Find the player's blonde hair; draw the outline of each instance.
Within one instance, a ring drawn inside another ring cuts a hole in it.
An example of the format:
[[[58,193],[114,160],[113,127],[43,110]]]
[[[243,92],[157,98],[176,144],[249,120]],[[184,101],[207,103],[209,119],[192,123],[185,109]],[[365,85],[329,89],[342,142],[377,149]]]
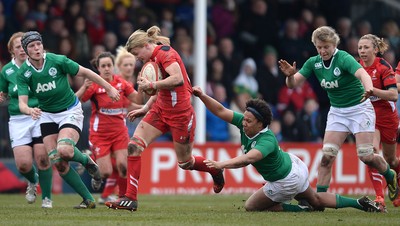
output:
[[[133,48],[142,47],[146,44],[149,43],[155,44],[170,45],[170,40],[168,37],[164,36],[161,35],[161,31],[159,27],[157,26],[151,26],[146,32],[140,29],[131,34],[125,46],[126,50],[129,52],[131,52]]]
[[[126,57],[131,57],[135,60],[134,65],[136,61],[136,57],[134,55],[127,51],[127,49],[122,46],[119,46],[116,51],[117,54],[116,55],[115,61],[117,68],[120,64],[121,65],[123,59],[128,58]]]
[[[339,35],[336,32],[332,27],[328,26],[321,26],[313,31],[311,40],[314,45],[316,45],[316,41],[319,40],[323,42],[328,42],[333,44],[337,47],[339,45],[340,41]]]
[[[374,48],[377,48],[379,53],[382,54],[389,48],[389,45],[385,42],[383,38],[380,38],[375,35],[371,34],[366,34],[360,38],[360,40],[365,39],[370,40],[372,43]]]

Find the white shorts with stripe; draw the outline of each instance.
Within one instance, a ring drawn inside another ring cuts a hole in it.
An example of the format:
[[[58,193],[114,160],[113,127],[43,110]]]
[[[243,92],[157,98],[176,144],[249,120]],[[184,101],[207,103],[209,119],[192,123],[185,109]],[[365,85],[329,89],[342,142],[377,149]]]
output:
[[[40,137],[41,136],[40,127],[40,120],[33,120],[31,116],[29,115],[13,115],[15,116],[10,116],[9,125],[9,130],[11,146],[13,148],[18,146],[30,144],[32,142],[32,138]]]
[[[84,117],[83,112],[80,101],[79,103],[69,109],[58,113],[42,112],[40,119],[41,123],[57,123],[59,128],[63,125],[68,124],[74,125],[80,129],[81,130],[82,130]]]
[[[272,182],[268,182],[264,185],[263,190],[265,195],[273,201],[279,203],[286,202],[290,202],[296,195],[305,191],[309,186],[308,174],[308,169],[304,162],[300,160],[297,156],[289,153],[292,163],[292,168],[289,174],[284,178],[280,180]]]
[[[366,101],[355,106],[344,108],[337,108],[331,106],[328,114],[327,121],[326,131],[346,132],[350,132],[354,134],[361,132],[375,132],[375,112],[372,104],[368,98]]]

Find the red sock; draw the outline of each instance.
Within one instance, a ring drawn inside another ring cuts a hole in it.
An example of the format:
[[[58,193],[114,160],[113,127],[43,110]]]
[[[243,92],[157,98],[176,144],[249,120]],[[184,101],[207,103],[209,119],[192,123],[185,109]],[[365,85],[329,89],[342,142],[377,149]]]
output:
[[[117,178],[119,177],[118,173],[119,172],[114,169],[111,175],[106,179],[106,183],[105,184],[104,189],[101,195],[102,198],[105,198],[109,196],[114,193],[114,190],[117,184]]]
[[[119,197],[120,197],[124,196],[127,190],[127,179],[122,177],[118,176],[117,182],[119,189],[119,193],[118,191]]]
[[[209,172],[212,175],[216,174],[220,172],[221,171],[214,168],[210,168],[206,166],[207,165],[203,162],[205,159],[205,158],[201,156],[194,156],[195,161],[193,166],[193,170],[201,171],[205,172]]]
[[[378,196],[384,197],[383,186],[382,181],[383,183],[383,177],[378,171],[378,170],[369,166],[368,167],[368,173],[374,188],[377,197]]]
[[[125,196],[133,200],[137,200],[137,195],[139,180],[141,168],[141,156],[128,156],[127,159],[128,159],[127,164],[127,183]]]

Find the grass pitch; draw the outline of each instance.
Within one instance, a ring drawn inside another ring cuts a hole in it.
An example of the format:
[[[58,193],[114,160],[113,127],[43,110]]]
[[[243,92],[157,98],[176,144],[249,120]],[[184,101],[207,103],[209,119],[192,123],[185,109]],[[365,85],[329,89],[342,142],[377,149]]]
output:
[[[126,225],[239,225],[277,225],[282,226],[321,225],[325,226],[334,225],[352,225],[359,226],[366,225],[387,226],[400,225],[400,208],[394,208],[387,199],[389,213],[385,214],[377,213],[368,213],[349,208],[343,209],[327,209],[323,212],[282,213],[262,212],[246,212],[243,208],[244,201],[250,195],[190,195],[186,196],[178,195],[140,195],[138,211],[134,212],[109,209],[102,205],[98,205],[96,209],[86,210],[78,210],[71,208],[82,201],[77,194],[67,195],[53,195],[53,209],[42,209],[40,196],[35,204],[27,204],[23,194],[14,195],[6,194],[0,194],[0,226],[51,225],[86,226],[109,225],[113,226]]]

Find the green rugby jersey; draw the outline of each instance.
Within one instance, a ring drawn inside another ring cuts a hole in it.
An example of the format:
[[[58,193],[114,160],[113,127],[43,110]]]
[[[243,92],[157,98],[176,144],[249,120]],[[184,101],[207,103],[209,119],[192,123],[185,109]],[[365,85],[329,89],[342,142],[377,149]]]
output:
[[[79,69],[79,64],[62,55],[58,55],[50,53],[45,53],[44,58],[44,64],[42,68],[38,70],[27,60],[21,67],[18,73],[18,95],[28,95],[29,89],[31,90],[38,99],[40,109],[47,112],[58,112],[68,108],[75,103],[76,99],[75,93],[73,91],[70,86],[67,75],[75,76]]]
[[[8,110],[10,115],[19,115],[23,114],[20,111],[18,101],[18,95],[17,76],[17,72],[19,68],[14,59],[13,59],[3,67],[0,73],[0,91],[7,93],[10,99],[9,100]],[[29,89],[28,91],[28,97],[29,95],[28,106],[31,107],[36,107],[38,106],[38,102],[37,98],[33,96],[33,94]]]
[[[364,88],[360,80],[355,76],[355,72],[362,67],[351,55],[344,51],[340,50],[336,50],[329,66],[327,68],[323,63],[322,58],[318,55],[308,59],[299,71],[300,74],[307,78],[314,74],[320,83],[320,86],[327,92],[331,106],[342,108],[354,106],[360,103],[360,101],[364,92]]]
[[[244,153],[245,154],[252,149],[256,149],[262,153],[263,159],[252,164],[265,180],[271,182],[279,180],[284,178],[290,173],[292,166],[291,160],[289,154],[283,151],[280,147],[272,131],[267,127],[251,138],[246,135],[243,130],[242,122],[244,118],[243,114],[238,113],[234,111],[234,116],[231,123],[239,128],[241,135],[241,148]]]

